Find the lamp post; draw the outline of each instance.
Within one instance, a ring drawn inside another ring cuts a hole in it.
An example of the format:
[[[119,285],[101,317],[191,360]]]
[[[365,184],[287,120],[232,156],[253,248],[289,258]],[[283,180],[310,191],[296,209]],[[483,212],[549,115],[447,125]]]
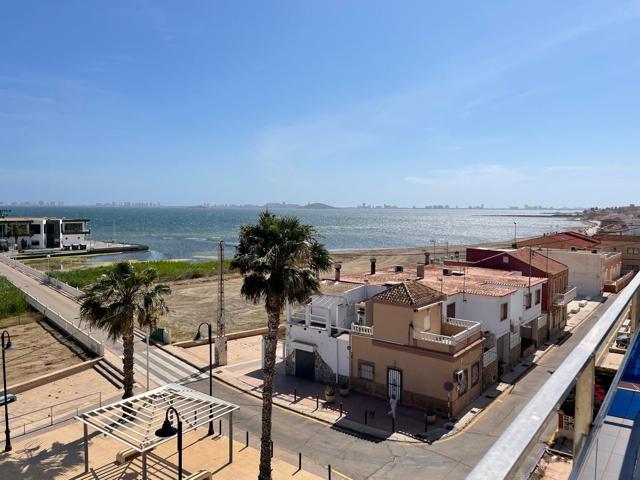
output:
[[[514,247],[517,247],[517,222],[514,221],[513,223],[514,225]]]
[[[198,341],[202,340],[201,327],[206,324],[208,331],[209,353],[209,395],[213,397],[213,378],[212,374],[213,370],[213,356],[212,333],[212,328],[211,324],[206,322],[202,322],[198,327],[197,333],[193,341]],[[209,424],[208,435],[213,435],[214,433],[213,419],[211,417],[211,408],[210,411],[210,419]]]
[[[5,445],[4,452],[8,452],[12,450],[10,433],[8,407],[9,399],[8,401],[7,385],[6,364],[5,351],[11,349],[12,345],[9,332],[5,330],[1,335],[2,359],[3,378],[5,419]]]
[[[167,438],[177,434],[178,464],[178,479],[182,480],[183,476],[182,469],[182,423],[178,411],[172,406],[166,410],[165,419],[160,429],[156,430],[155,435],[161,438]],[[177,420],[177,429],[174,427],[169,419],[169,414],[172,410],[175,415]]]

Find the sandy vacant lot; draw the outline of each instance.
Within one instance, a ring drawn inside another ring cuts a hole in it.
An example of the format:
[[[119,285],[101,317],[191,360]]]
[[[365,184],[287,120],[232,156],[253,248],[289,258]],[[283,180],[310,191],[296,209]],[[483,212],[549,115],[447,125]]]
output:
[[[83,362],[89,357],[74,343],[64,339],[63,335],[41,319],[40,315],[34,315],[30,322],[5,328],[9,331],[14,348],[7,352],[7,377],[9,385],[14,385],[51,372]],[[11,324],[11,319],[4,319],[0,325],[6,325]]]

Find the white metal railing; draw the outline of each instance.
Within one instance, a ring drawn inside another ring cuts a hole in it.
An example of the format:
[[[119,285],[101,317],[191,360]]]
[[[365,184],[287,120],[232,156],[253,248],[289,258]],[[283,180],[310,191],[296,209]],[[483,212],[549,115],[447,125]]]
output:
[[[488,478],[499,480],[512,477],[517,470],[525,465],[531,450],[551,418],[556,416],[557,407],[573,389],[578,378],[591,363],[595,355],[607,344],[607,340],[616,330],[632,299],[640,290],[640,276],[636,276],[631,282],[613,301],[582,339],[565,358],[563,362],[543,385],[539,387],[533,397],[493,444],[468,476],[466,480],[484,480]],[[595,438],[609,408],[615,389],[610,389],[593,424],[592,430],[574,463],[571,479],[584,466],[590,449],[594,444]],[[619,370],[614,380],[614,384],[619,380],[623,370]],[[623,368],[631,350],[629,349],[623,361]]]
[[[577,294],[577,287],[574,286],[569,288],[566,293],[555,294],[553,300],[553,304],[556,306],[566,306],[570,302],[576,298]]]
[[[306,317],[305,312],[297,312],[290,315],[290,320],[296,323],[301,323],[299,322],[306,323]],[[312,323],[318,323],[327,324],[327,317],[321,315],[313,314],[309,314],[309,321]]]
[[[373,334],[373,326],[357,325],[359,324],[352,323],[351,326],[351,332],[354,333],[367,336],[372,336]]]
[[[521,343],[521,338],[520,333],[516,331],[517,332],[511,332],[510,335],[510,348],[514,348],[515,347]]]
[[[483,366],[487,366],[490,365],[498,359],[496,347],[493,347],[483,353]]]

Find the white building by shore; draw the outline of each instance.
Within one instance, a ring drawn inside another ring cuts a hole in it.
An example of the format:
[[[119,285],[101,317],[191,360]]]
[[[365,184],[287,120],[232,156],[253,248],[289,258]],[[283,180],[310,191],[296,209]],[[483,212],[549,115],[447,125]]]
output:
[[[22,217],[0,216],[0,250],[58,249],[73,250],[82,250],[87,248],[88,241],[86,236],[90,234],[89,219],[79,218],[45,217]]]

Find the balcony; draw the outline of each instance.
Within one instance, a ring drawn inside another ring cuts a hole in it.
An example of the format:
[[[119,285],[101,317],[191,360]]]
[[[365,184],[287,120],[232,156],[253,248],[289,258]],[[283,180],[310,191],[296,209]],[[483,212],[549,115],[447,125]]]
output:
[[[352,323],[351,326],[351,333],[360,335],[369,336],[373,336],[373,326],[357,325],[359,324]]]
[[[419,342],[426,342],[423,344],[417,343],[419,347],[451,353],[455,353],[470,343],[480,338],[482,334],[481,329],[481,324],[477,322],[467,320],[452,318],[448,318],[442,321],[441,329],[441,333],[434,333],[430,331],[413,330],[413,338]]]
[[[484,352],[483,355],[483,366],[486,367],[490,365],[498,359],[496,347],[492,347]]]
[[[570,286],[567,292],[559,294],[555,294],[553,298],[553,306],[566,306],[570,302],[576,298],[577,292],[577,287]]]

